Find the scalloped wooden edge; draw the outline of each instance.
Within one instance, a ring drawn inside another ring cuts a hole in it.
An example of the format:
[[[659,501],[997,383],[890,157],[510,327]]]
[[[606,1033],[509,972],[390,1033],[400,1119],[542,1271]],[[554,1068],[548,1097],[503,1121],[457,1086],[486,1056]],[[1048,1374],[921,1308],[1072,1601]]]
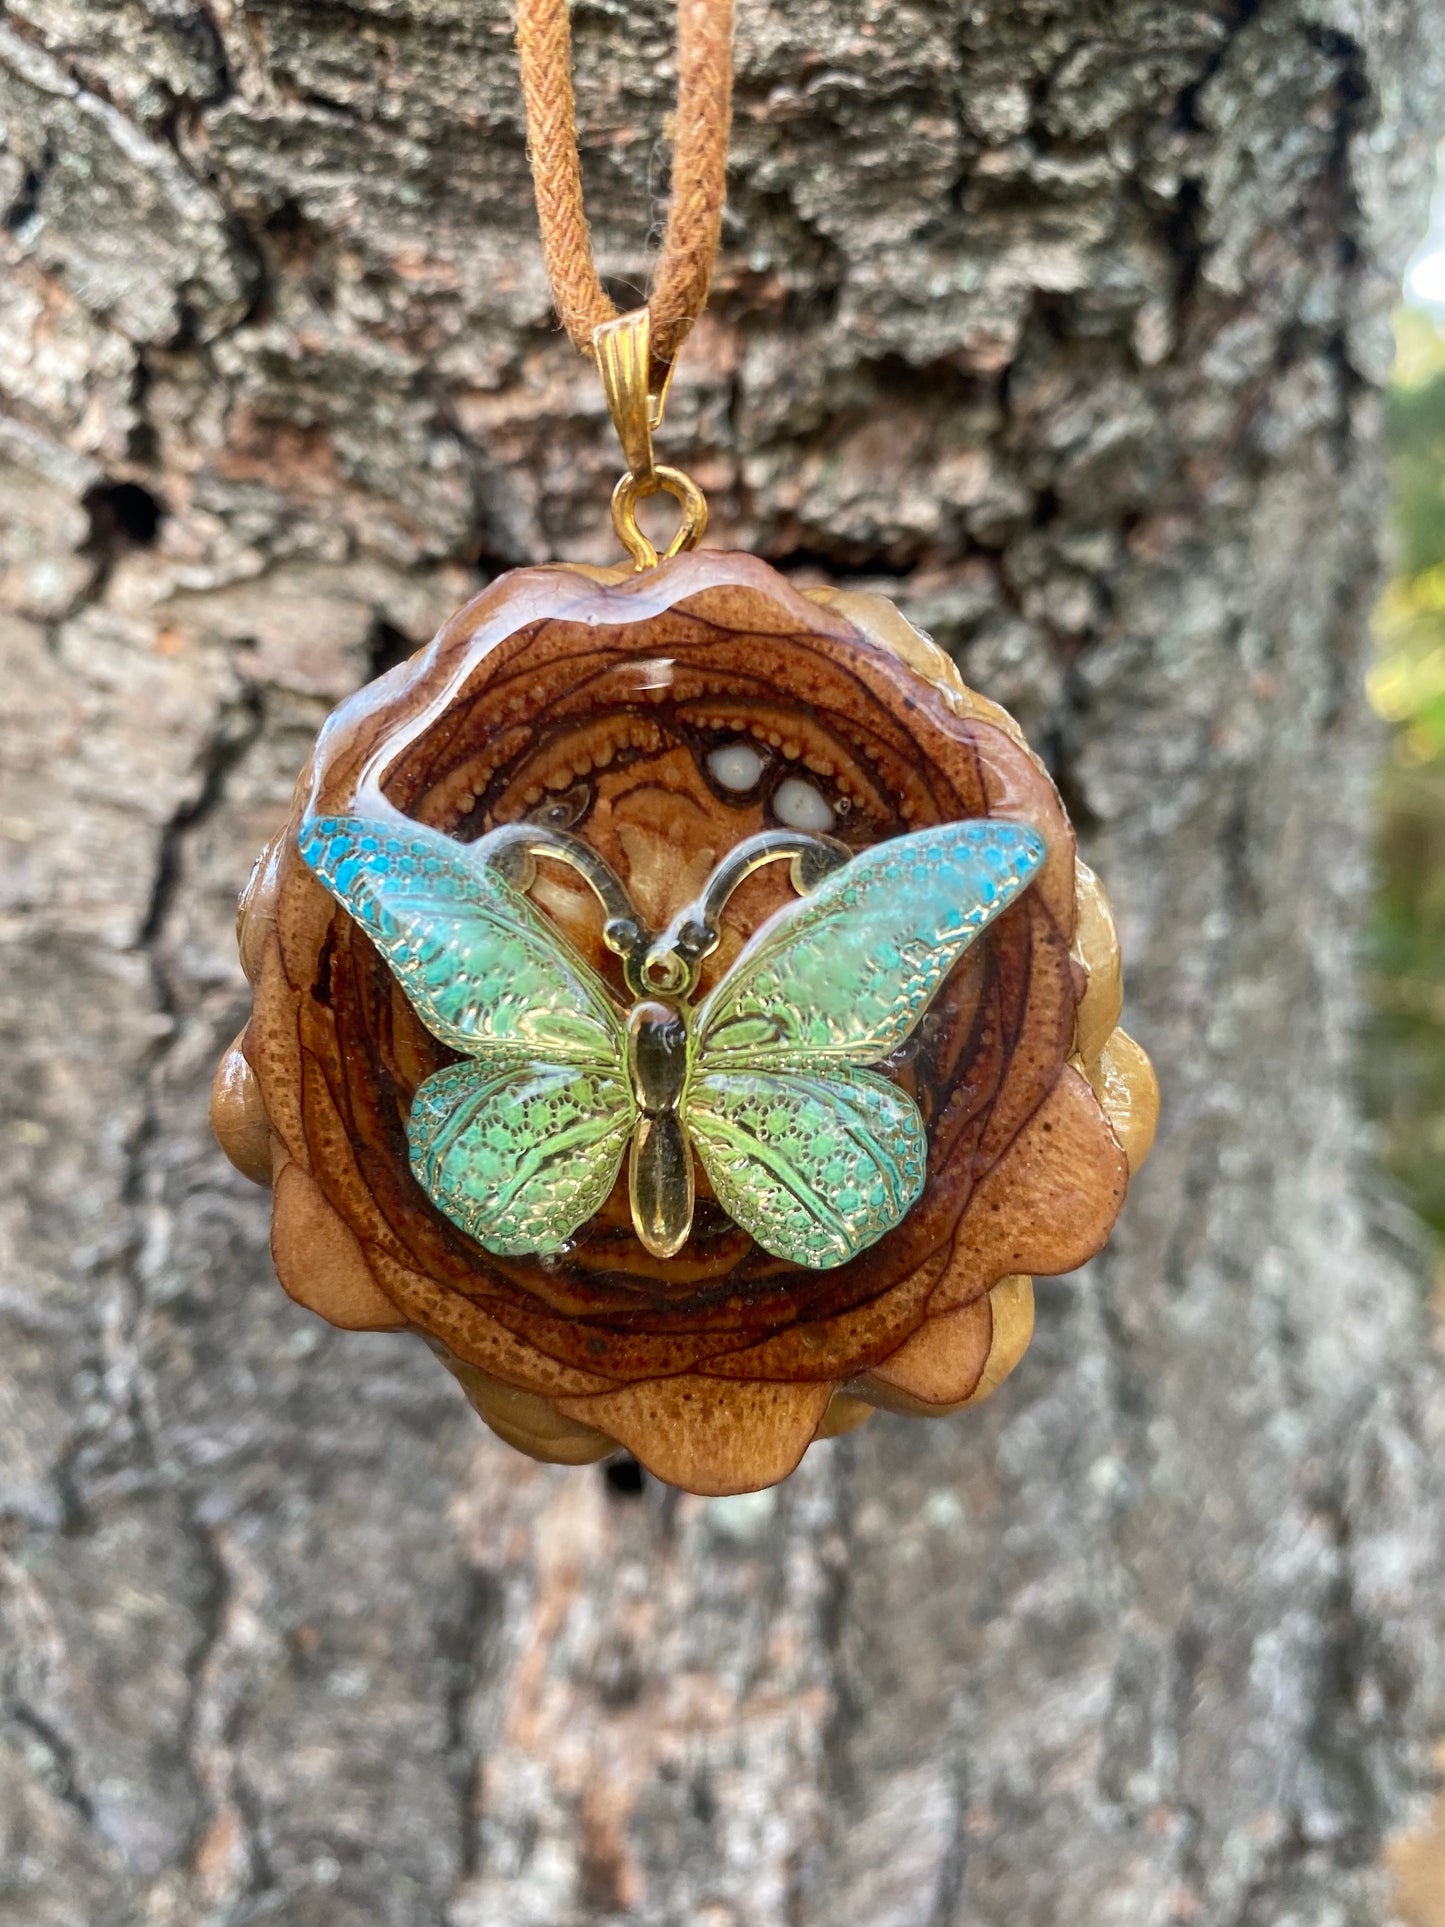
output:
[[[1018,1364],[1031,1340],[1034,1322],[1032,1279],[1020,1273],[1000,1279],[987,1294],[958,1309],[931,1317],[894,1355],[850,1383],[849,1389],[865,1401],[896,1414],[911,1417],[945,1416],[982,1402],[998,1388]]]
[[[833,1384],[710,1379],[695,1372],[667,1378],[640,1381],[611,1393],[554,1401],[564,1415],[608,1432],[657,1478],[701,1496],[728,1496],[772,1486],[793,1471],[817,1435],[835,1390]]]
[[[843,1386],[834,1389],[814,1438],[814,1443],[851,1433],[873,1417],[877,1408],[869,1401]]]
[[[312,1176],[283,1153],[276,1174],[271,1249],[279,1281],[292,1299],[340,1328],[358,1330],[405,1330],[408,1321],[374,1282],[358,1240],[325,1198]]]
[[[950,709],[957,715],[983,721],[997,727],[1027,752],[1037,767],[1044,768],[1041,760],[1029,745],[1018,722],[1006,710],[971,688],[950,656],[923,631],[913,624],[891,600],[875,592],[839,589],[825,586],[803,591],[805,598],[839,615],[886,648],[918,676],[941,693]]]
[[[930,1321],[895,1357],[900,1359],[919,1338],[929,1337],[928,1351],[955,1350],[958,1325],[987,1323],[989,1335],[981,1364],[968,1363],[969,1393],[944,1404],[905,1391],[903,1381],[919,1382],[905,1362],[894,1384],[871,1372],[845,1386],[770,1386],[761,1381],[739,1402],[736,1385],[690,1375],[623,1388],[620,1392],[581,1400],[556,1401],[522,1390],[456,1357],[441,1341],[423,1334],[424,1342],[457,1381],[480,1418],[503,1441],[536,1461],[564,1465],[594,1464],[620,1448],[630,1449],[655,1476],[694,1492],[722,1496],[774,1483],[794,1468],[810,1444],[854,1431],[881,1409],[905,1416],[941,1416],[984,1401],[1010,1374],[1027,1348],[1034,1324],[1031,1280],[1019,1275],[1002,1281],[974,1304]],[[767,1408],[772,1449],[765,1464],[755,1465],[745,1482],[718,1470],[720,1453],[696,1453],[696,1412],[684,1411],[689,1404],[701,1408],[709,1432],[737,1429],[742,1418],[735,1405],[759,1406]],[[610,1432],[576,1415],[582,1409],[598,1416],[610,1408],[618,1421]],[[659,1415],[665,1415],[667,1435],[659,1451],[654,1429]]]
[[[470,1405],[491,1431],[509,1445],[537,1462],[577,1466],[595,1463],[622,1449],[618,1440],[597,1428],[562,1414],[550,1399],[525,1391],[457,1358],[442,1342],[424,1334],[422,1339],[462,1388]],[[833,1390],[813,1438],[815,1442],[853,1431],[875,1415],[875,1405],[841,1387]]]
[[[271,1126],[262,1097],[259,1081],[241,1049],[244,1031],[238,1035],[219,1062],[210,1088],[209,1119],[214,1136],[231,1164],[255,1184],[269,1187],[272,1182]]]
[[[1089,1076],[1119,1022],[1123,1006],[1121,949],[1112,907],[1098,876],[1081,860],[1076,860],[1076,927],[1071,953],[1084,967],[1089,978],[1076,1014],[1075,1049]]]
[[[260,851],[238,900],[236,918],[237,944],[243,971],[249,983],[254,984],[259,976],[266,942],[274,930],[280,863],[286,832],[284,828],[272,836]]]
[[[487,1426],[508,1445],[539,1462],[568,1465],[583,1465],[597,1462],[619,1449],[617,1440],[594,1427],[563,1415],[549,1399],[516,1387],[456,1357],[444,1344],[424,1333],[424,1341],[460,1385],[472,1407]]]
[[[1131,1176],[1142,1166],[1153,1144],[1160,1114],[1160,1090],[1150,1059],[1141,1046],[1122,1029],[1115,1029],[1103,1048],[1091,1074],[1086,1069],[1092,1089],[1125,1154]]]

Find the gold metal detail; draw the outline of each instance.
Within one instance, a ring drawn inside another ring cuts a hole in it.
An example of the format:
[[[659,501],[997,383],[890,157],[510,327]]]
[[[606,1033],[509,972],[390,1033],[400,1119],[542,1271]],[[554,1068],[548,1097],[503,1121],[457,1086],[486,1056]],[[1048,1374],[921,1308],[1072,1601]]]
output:
[[[661,392],[649,393],[648,385],[650,366],[650,317],[645,307],[598,326],[593,335],[593,347],[611,416],[618,434],[628,468],[639,484],[652,481],[655,475],[651,432],[662,424],[671,372]]]
[[[672,371],[670,367],[660,390],[650,391],[648,383],[651,362],[649,313],[645,307],[598,326],[592,335],[593,348],[610,412],[629,471],[619,480],[612,499],[613,528],[639,571],[658,565],[658,550],[637,525],[637,502],[662,491],[671,494],[682,506],[682,522],[665,552],[665,560],[697,545],[707,526],[707,506],[701,490],[684,472],[655,462],[651,434],[662,422]]]
[[[688,475],[672,467],[656,465],[650,487],[642,483],[630,472],[619,480],[612,499],[612,519],[617,536],[632,557],[638,572],[656,566],[660,558],[669,560],[681,552],[696,547],[707,527],[707,505],[701,490]],[[652,542],[640,529],[635,518],[637,500],[665,490],[683,506],[683,520],[661,558]]]

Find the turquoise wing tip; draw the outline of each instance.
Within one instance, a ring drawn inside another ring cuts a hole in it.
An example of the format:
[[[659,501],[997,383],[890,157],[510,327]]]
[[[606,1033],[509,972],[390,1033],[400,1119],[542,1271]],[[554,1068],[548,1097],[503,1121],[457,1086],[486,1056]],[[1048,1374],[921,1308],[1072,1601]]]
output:
[[[382,949],[393,968],[411,961],[405,929],[397,924],[392,894],[413,879],[417,868],[414,851],[410,853],[388,825],[357,816],[316,816],[303,823],[297,834],[298,852],[321,886]]]
[[[1039,831],[1031,825],[1001,818],[984,818],[983,822],[994,845],[1001,852],[1036,863],[1042,861],[1047,847]]]
[[[308,867],[324,879],[340,856],[349,851],[354,845],[358,823],[356,819],[334,816],[312,817],[303,823],[297,833],[297,848]]]
[[[1005,848],[1011,840],[1015,854],[1015,862],[1030,878],[1041,868],[1047,854],[1047,846],[1041,834],[1031,826],[1014,824],[999,824],[1000,830],[1013,833],[1011,837],[1006,837]]]
[[[1031,825],[1004,819],[986,817],[970,819],[922,834],[942,837],[946,848],[950,846],[961,865],[981,865],[985,874],[1011,894],[1024,887],[1039,871],[1047,857],[1047,845],[1041,833]]]
[[[982,816],[946,822],[902,840],[905,844],[911,841],[953,851],[963,858],[981,859],[992,867],[1000,865],[1032,874],[1042,866],[1047,854],[1047,844],[1041,832],[1032,825],[1001,817]],[[886,851],[889,847],[886,843],[878,847]]]
[[[304,821],[297,834],[297,846],[303,861],[328,890],[356,914],[358,905],[353,900],[359,885],[364,891],[384,881],[395,865],[389,859],[396,849],[387,827],[359,816],[316,816]]]

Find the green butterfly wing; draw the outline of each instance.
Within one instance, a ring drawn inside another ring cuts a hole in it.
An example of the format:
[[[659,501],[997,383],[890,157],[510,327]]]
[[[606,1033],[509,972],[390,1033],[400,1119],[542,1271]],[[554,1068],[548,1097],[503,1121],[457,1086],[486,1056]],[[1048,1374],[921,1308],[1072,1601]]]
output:
[[[560,931],[487,862],[487,838],[469,846],[419,824],[397,826],[357,817],[317,817],[304,824],[297,840],[305,863],[375,943],[427,1030],[451,1048],[468,1055],[521,1054],[552,1061],[611,1066],[624,1062],[625,1044],[620,1015],[605,984]]]
[[[430,1197],[461,1229],[498,1255],[554,1251],[603,1204],[615,1181],[636,1119],[621,1016],[605,984],[560,932],[487,862],[487,838],[468,846],[420,825],[397,826],[355,817],[321,817],[304,824],[298,841],[305,862],[375,943],[423,1023],[439,1040],[475,1061],[452,1065],[425,1080],[415,1094],[408,1124],[411,1169]]]
[[[408,1128],[413,1174],[446,1214],[466,1233],[500,1256],[555,1251],[602,1206],[615,1184],[637,1117],[627,1077],[608,1070],[526,1061],[453,1064],[425,1080],[416,1092]]]
[[[1044,859],[1044,842],[1031,828],[993,820],[941,825],[864,850],[766,923],[700,1007],[694,1026],[694,1064],[683,1096],[683,1119],[720,1201],[731,1217],[772,1254],[819,1270],[856,1256],[899,1222],[924,1187],[926,1146],[921,1118],[909,1095],[884,1078],[853,1067],[877,1063],[907,1040],[961,954],[1030,882]]]
[[[698,1074],[689,1085],[685,1122],[721,1205],[766,1251],[812,1269],[831,1269],[849,1260],[894,1227],[918,1197],[926,1176],[927,1145],[921,1117],[909,1095],[881,1076],[840,1064],[825,1075],[756,1070]]]
[[[987,819],[942,825],[872,846],[829,874],[809,895],[786,907],[762,926],[699,1009],[695,1022],[699,1061],[709,1068],[877,1063],[906,1040],[968,944],[1025,888],[1044,860],[1043,838],[1027,826]]]

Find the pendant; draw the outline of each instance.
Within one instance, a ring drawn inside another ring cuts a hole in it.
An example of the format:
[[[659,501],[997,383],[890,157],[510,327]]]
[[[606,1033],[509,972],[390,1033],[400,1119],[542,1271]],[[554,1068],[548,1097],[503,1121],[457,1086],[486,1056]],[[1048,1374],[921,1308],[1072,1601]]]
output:
[[[813,1439],[852,1429],[878,1408],[917,1416],[957,1411],[992,1392],[1022,1356],[1032,1329],[1031,1276],[1070,1270],[1101,1248],[1152,1136],[1158,1097],[1146,1056],[1121,1030],[1118,943],[1103,890],[1080,862],[1057,791],[1010,716],[965,687],[953,663],[882,597],[796,587],[755,557],[692,550],[706,512],[690,480],[652,463],[645,316],[616,323],[597,354],[629,463],[613,514],[634,561],[607,571],[559,564],[507,574],[456,614],[430,646],[345,702],[325,725],[285,826],[260,856],[237,924],[253,1015],[217,1072],[212,1121],[233,1163],[274,1190],[273,1256],[287,1292],[337,1326],[421,1333],[497,1434],[535,1457],[580,1464],[625,1447],[660,1478],[698,1493],[744,1492],[785,1477]],[[635,500],[663,488],[683,506],[676,554],[659,561],[636,527]]]

